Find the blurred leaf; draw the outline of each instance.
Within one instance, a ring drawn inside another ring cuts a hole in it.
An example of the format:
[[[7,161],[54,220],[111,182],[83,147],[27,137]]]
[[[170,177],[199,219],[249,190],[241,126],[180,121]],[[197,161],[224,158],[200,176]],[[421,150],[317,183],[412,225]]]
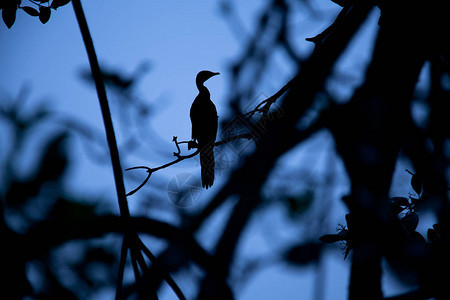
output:
[[[309,208],[314,199],[314,191],[310,190],[307,190],[295,196],[287,197],[286,200],[288,205],[289,213],[292,218],[294,218],[303,213]]]
[[[51,4],[51,7],[55,8],[55,9],[62,6],[66,5],[72,0],[53,0]]]
[[[31,16],[39,16],[39,12],[35,9],[31,7],[27,6],[22,6],[24,7],[21,7],[25,12]]]
[[[62,222],[61,227],[64,224],[70,224],[71,227],[78,223],[83,222],[83,220],[89,220],[95,218],[96,205],[95,204],[73,201],[61,198],[56,202],[51,211],[48,217],[56,220],[60,220]]]
[[[417,227],[419,220],[419,219],[418,215],[414,212],[408,212],[401,220],[402,223],[407,231],[410,232],[410,233],[415,231]]]
[[[62,175],[66,167],[67,163],[66,142],[67,134],[64,132],[58,135],[57,135],[50,140],[44,149],[40,167],[38,169],[38,177],[40,182],[59,179]]]
[[[13,206],[19,206],[24,204],[34,197],[38,194],[40,190],[41,184],[35,180],[35,177],[27,181],[13,181],[9,186],[7,190],[5,198],[7,204]]]
[[[312,242],[310,243],[304,243],[293,247],[288,250],[285,254],[285,259],[289,262],[298,265],[305,265],[317,261],[320,253],[322,249],[323,245],[319,243]]]
[[[9,4],[5,5],[2,11],[2,18],[5,24],[8,28],[11,28],[15,22],[16,17],[17,5],[12,5],[8,3]]]
[[[88,262],[102,262],[106,264],[114,264],[116,261],[116,256],[113,254],[109,252],[104,248],[98,247],[94,247],[96,248],[90,248],[86,251],[85,256],[85,260]]]
[[[50,18],[51,14],[51,11],[49,7],[44,6],[40,6],[39,11],[40,11],[39,18],[42,24],[44,24],[48,22]]]

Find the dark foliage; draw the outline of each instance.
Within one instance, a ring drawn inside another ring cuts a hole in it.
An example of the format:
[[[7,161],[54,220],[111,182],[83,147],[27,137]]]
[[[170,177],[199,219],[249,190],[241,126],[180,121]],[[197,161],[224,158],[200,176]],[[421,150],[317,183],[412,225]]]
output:
[[[103,288],[115,289],[117,298],[157,299],[164,280],[179,299],[186,299],[183,286],[171,276],[184,274],[195,264],[201,271],[186,277],[196,283],[190,299],[234,299],[237,294],[237,286],[261,267],[268,265],[269,258],[242,260],[239,246],[244,234],[258,212],[268,212],[281,203],[287,211],[286,218],[295,228],[305,218],[309,236],[274,250],[274,255],[286,263],[300,267],[319,263],[329,244],[340,243],[344,245],[343,259],[351,260],[349,299],[383,299],[382,276],[384,259],[398,277],[415,284],[417,289],[391,299],[449,299],[448,279],[450,242],[450,209],[448,196],[449,144],[450,131],[446,107],[450,92],[445,80],[449,75],[448,27],[443,1],[433,4],[416,1],[333,1],[342,8],[335,21],[318,35],[306,39],[314,45],[312,55],[305,57],[296,52],[288,23],[289,18],[295,11],[293,1],[269,1],[262,11],[255,30],[249,37],[242,55],[230,68],[231,82],[229,101],[232,114],[221,119],[223,132],[211,148],[222,152],[216,163],[227,153],[237,155],[239,161],[227,173],[227,179],[201,208],[190,210],[174,208],[170,211],[179,222],[170,223],[148,217],[134,217],[128,210],[128,197],[141,195],[154,205],[158,188],[152,185],[153,173],[195,156],[201,151],[182,155],[180,143],[198,149],[196,142],[173,140],[177,149],[175,160],[159,167],[137,166],[128,170],[145,169],[148,177],[133,191],[125,193],[117,146],[125,146],[122,158],[132,152],[141,136],[135,124],[125,121],[148,117],[153,110],[132,96],[132,88],[138,76],[125,76],[119,72],[99,67],[80,1],[73,2],[92,70],[86,78],[93,79],[99,96],[115,178],[120,217],[99,208],[102,199],[85,199],[64,189],[64,182],[73,162],[69,149],[75,132],[88,139],[89,149],[98,141],[93,133],[78,122],[61,122],[57,131],[40,132],[42,124],[55,126],[54,114],[46,108],[36,108],[32,114],[23,114],[20,98],[12,104],[1,104],[0,117],[11,126],[14,138],[9,151],[2,157],[1,220],[3,262],[2,298],[70,299],[87,298]],[[305,143],[320,131],[329,132],[350,179],[349,194],[341,199],[348,209],[345,225],[339,225],[337,233],[322,235],[327,217],[332,180],[326,177],[317,187],[292,164],[281,172],[269,196],[265,189],[283,159],[296,147]],[[338,102],[326,86],[340,58],[372,10],[380,12],[379,31],[371,59],[363,79],[347,102]],[[253,103],[264,72],[276,50],[281,50],[295,70],[293,78],[271,96]],[[69,0],[32,1],[33,6],[23,6],[19,0],[1,1],[2,18],[8,28],[13,27],[18,9],[46,24],[54,10],[67,4]],[[427,63],[430,67],[430,89],[423,101],[429,110],[425,126],[417,126],[411,113],[419,74]],[[200,231],[209,225],[209,219],[225,202],[231,207],[210,251],[206,251],[197,240]],[[409,158],[415,172],[407,170],[413,194],[391,197],[390,192],[394,170],[399,158]],[[115,103],[131,142],[124,145],[117,145],[111,121],[105,85],[122,100]],[[423,236],[419,229],[423,211],[432,212],[438,221]],[[22,157],[39,132],[43,134],[29,156],[33,157],[32,167],[21,168]],[[231,2],[221,1],[222,15],[236,27],[238,23]],[[163,242],[162,248],[155,256],[144,236],[150,236]],[[309,1],[299,1],[302,8],[314,13]],[[124,274],[130,268],[134,279],[128,280]],[[319,203],[321,210],[314,211],[314,203]]]

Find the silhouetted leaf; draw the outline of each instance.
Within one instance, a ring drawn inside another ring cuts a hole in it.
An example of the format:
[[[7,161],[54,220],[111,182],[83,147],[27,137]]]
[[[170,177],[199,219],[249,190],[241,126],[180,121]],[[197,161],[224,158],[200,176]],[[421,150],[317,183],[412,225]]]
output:
[[[22,6],[24,7],[21,7],[25,12],[31,16],[39,16],[39,12],[35,9],[31,7],[27,6]]]
[[[11,28],[12,27],[14,23],[16,18],[16,14],[17,6],[8,4],[8,5],[3,8],[2,13],[2,18],[5,24],[8,28]]]
[[[343,0],[330,0],[333,2],[342,7],[347,6],[349,1]]]
[[[408,212],[401,220],[402,223],[408,232],[413,232],[416,230],[419,220],[419,218],[417,214],[413,212]]]
[[[293,247],[288,250],[285,255],[285,258],[288,262],[299,265],[304,265],[318,260],[320,252],[322,249],[322,245],[318,243],[305,243]]]
[[[347,240],[348,238],[348,231],[346,230],[342,230],[337,234],[330,234],[324,235],[318,239],[322,241],[323,242],[328,243],[332,243],[340,241]]]
[[[411,185],[415,192],[419,195],[422,193],[423,186],[423,182],[422,178],[420,174],[416,173],[415,174],[408,170],[406,170],[408,173],[412,175],[411,181]]]
[[[352,249],[353,248],[349,245],[351,244],[347,244],[346,250],[345,251],[344,260],[345,260]]]
[[[66,5],[72,0],[53,0],[51,4],[51,7],[55,8],[55,9],[62,6]]]
[[[422,193],[423,185],[422,179],[421,176],[416,173],[412,178],[411,181],[411,185],[417,194],[420,195]]]
[[[426,242],[425,238],[419,233],[419,232],[415,231],[411,233],[412,240],[417,242],[421,244],[425,244]]]
[[[438,234],[435,230],[430,228],[431,229],[428,229],[427,233],[427,237],[430,242],[433,242],[439,239],[439,235]]]
[[[414,205],[418,203],[418,201],[422,199],[422,198],[423,197],[419,198],[410,197],[411,203],[412,204]]]
[[[347,228],[350,229],[352,228],[353,224],[353,218],[351,214],[346,214],[345,217],[347,225]]]
[[[391,200],[394,204],[402,206],[406,206],[409,205],[409,201],[408,198],[404,197],[395,197],[391,198]]]
[[[441,230],[441,228],[439,224],[433,224],[432,226],[435,231],[439,234],[440,234]]]
[[[50,18],[51,14],[51,12],[50,8],[45,6],[41,6],[39,9],[40,12],[39,17],[39,18],[42,24],[44,24],[48,22]]]
[[[392,203],[396,214],[398,214],[404,210],[409,204],[408,198],[402,197],[395,197],[391,198],[391,200]]]
[[[326,243],[332,243],[340,241],[343,241],[341,240],[345,239],[337,234],[328,234],[320,237],[319,240]]]

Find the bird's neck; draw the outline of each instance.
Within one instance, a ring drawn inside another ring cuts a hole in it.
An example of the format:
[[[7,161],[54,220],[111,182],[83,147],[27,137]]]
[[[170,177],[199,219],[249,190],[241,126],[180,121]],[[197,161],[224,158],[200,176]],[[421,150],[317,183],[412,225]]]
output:
[[[204,86],[203,82],[196,82],[197,87],[199,91],[199,93],[208,93],[209,95],[209,90]]]

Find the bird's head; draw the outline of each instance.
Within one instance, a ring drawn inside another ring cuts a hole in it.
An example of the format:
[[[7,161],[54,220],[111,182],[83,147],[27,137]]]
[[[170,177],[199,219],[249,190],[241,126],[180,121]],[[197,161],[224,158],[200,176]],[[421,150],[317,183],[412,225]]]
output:
[[[218,75],[221,73],[217,72],[213,72],[205,70],[198,72],[196,79],[197,86],[201,85],[210,78],[216,75]]]

